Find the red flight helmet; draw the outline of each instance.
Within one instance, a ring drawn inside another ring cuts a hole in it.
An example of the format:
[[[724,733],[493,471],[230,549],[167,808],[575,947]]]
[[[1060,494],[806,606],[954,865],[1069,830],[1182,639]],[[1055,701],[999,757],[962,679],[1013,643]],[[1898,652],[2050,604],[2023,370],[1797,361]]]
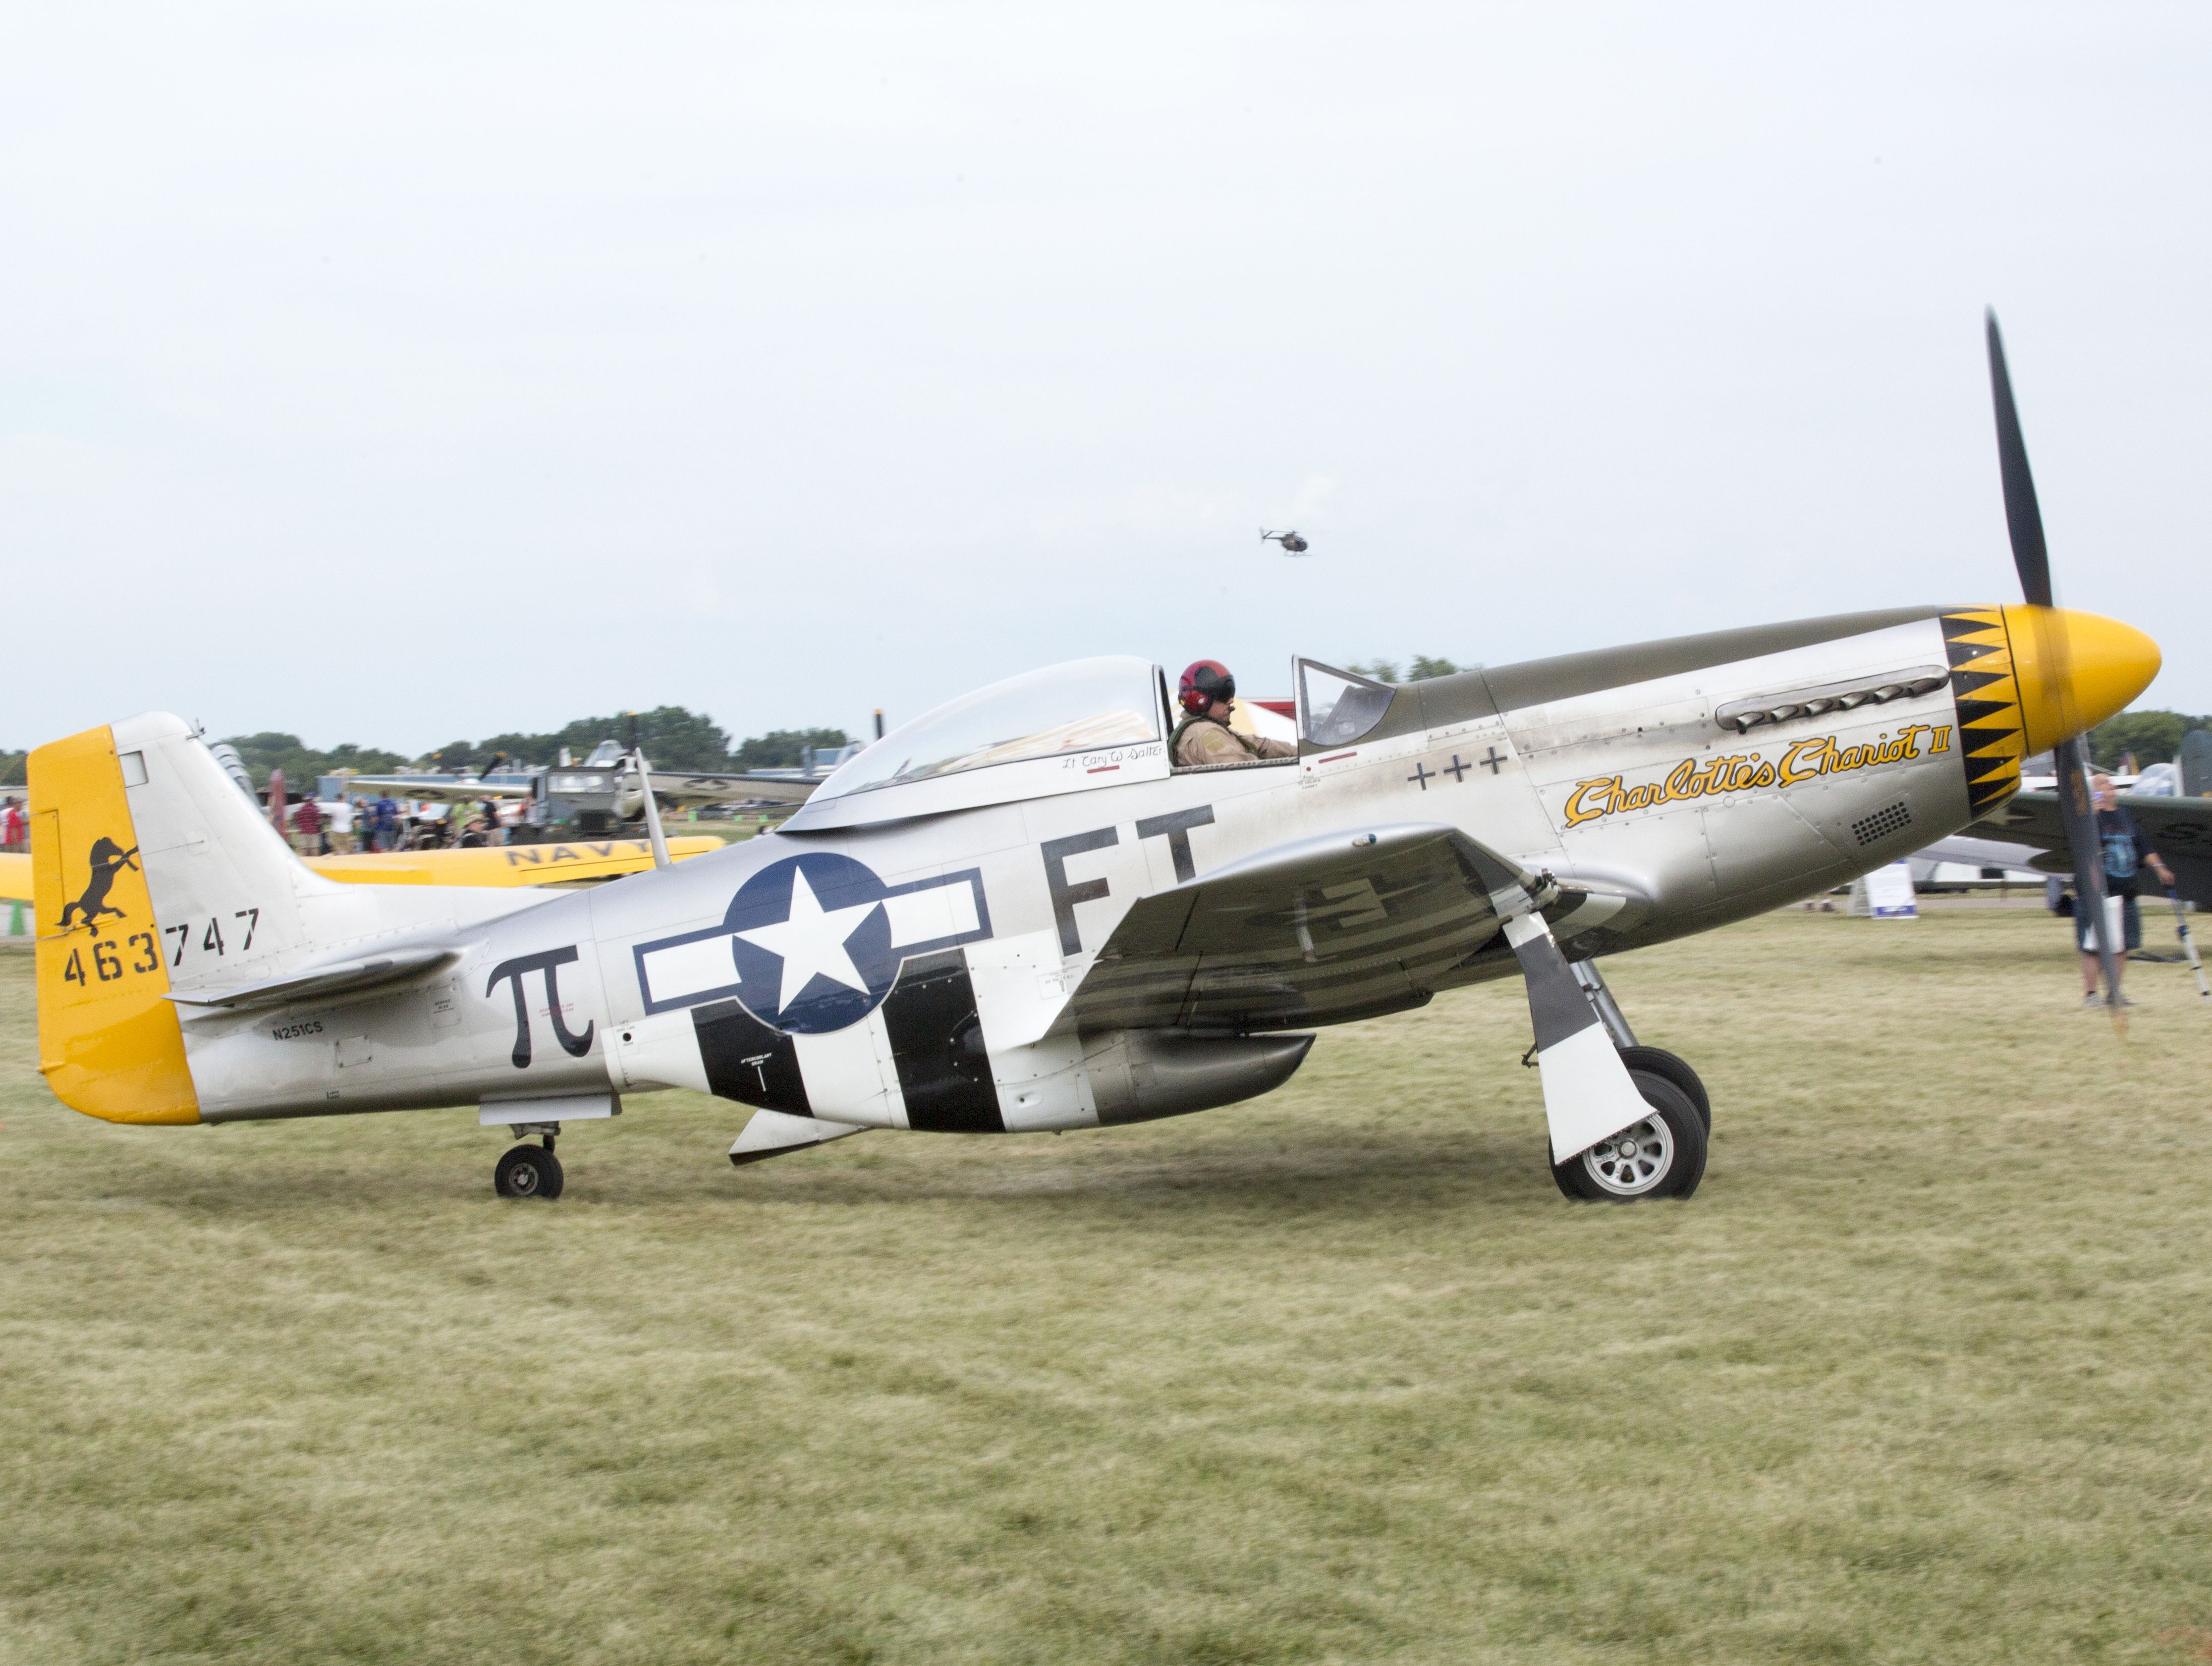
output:
[[[1179,684],[1179,703],[1185,712],[1194,716],[1205,714],[1215,701],[1234,701],[1237,686],[1232,674],[1218,661],[1202,660],[1192,663],[1182,674]]]

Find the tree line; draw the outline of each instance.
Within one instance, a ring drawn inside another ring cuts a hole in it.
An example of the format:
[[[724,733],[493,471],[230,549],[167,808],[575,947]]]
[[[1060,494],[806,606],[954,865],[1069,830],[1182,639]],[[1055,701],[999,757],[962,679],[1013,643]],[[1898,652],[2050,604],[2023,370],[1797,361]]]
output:
[[[2089,732],[2092,764],[2098,768],[2114,769],[2130,754],[2140,766],[2174,759],[2179,751],[2183,735],[2193,730],[2212,729],[2212,715],[2195,716],[2162,710],[2143,710],[2124,712]]]
[[[799,767],[805,748],[831,748],[848,743],[846,731],[834,728],[779,730],[735,741],[708,715],[678,706],[663,706],[648,712],[578,718],[558,730],[544,733],[507,732],[477,741],[457,740],[416,756],[347,742],[324,750],[309,747],[295,734],[275,731],[226,737],[257,783],[279,767],[294,784],[344,769],[368,774],[388,773],[402,766],[480,772],[500,763],[515,766],[553,764],[564,747],[579,761],[605,739],[639,745],[655,770],[716,772]]]
[[[1464,668],[1448,658],[1416,655],[1404,669],[1404,679],[1411,681],[1420,681],[1454,674]],[[1402,680],[1398,663],[1379,657],[1364,663],[1355,661],[1348,663],[1346,669],[1384,683],[1395,685]]]

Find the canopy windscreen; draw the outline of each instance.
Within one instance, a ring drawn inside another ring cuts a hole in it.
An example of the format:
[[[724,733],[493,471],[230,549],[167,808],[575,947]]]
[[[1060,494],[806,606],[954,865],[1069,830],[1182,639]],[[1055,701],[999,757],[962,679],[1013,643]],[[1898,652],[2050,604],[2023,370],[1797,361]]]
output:
[[[1018,675],[945,704],[892,732],[836,771],[814,795],[817,800],[1016,762],[1154,741],[1160,739],[1154,669],[1146,660],[1115,657],[1073,662]]]
[[[1298,706],[1303,739],[1316,748],[1345,746],[1357,741],[1380,721],[1395,691],[1389,686],[1309,661],[1301,661],[1298,669],[1300,684]]]

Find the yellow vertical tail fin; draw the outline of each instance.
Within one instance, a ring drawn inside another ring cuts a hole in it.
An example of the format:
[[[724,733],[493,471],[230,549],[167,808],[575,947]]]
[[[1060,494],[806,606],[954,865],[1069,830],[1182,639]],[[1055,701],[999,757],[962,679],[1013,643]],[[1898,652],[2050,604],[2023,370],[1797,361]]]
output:
[[[155,916],[125,788],[131,763],[144,772],[140,754],[118,754],[112,729],[102,726],[34,749],[28,759],[34,901],[40,1067],[58,1097],[79,1112],[112,1122],[191,1124],[201,1119],[167,971],[163,935]]]

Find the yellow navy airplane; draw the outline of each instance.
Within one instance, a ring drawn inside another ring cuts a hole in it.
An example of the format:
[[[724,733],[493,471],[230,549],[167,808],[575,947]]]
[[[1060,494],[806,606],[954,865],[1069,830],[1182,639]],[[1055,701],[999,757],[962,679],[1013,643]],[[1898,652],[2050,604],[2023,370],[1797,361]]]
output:
[[[689,1087],[755,1108],[730,1154],[742,1163],[872,1129],[980,1133],[1097,1127],[1195,1112],[1268,1091],[1298,1069],[1321,1027],[1420,1006],[1443,990],[1518,974],[1528,991],[1555,1178],[1571,1197],[1625,1201],[1688,1196],[1703,1175],[1711,1105],[1687,1063],[1638,1043],[1597,969],[1600,956],[1711,928],[1842,881],[1984,817],[2016,792],[2023,755],[2057,747],[2063,797],[2087,815],[2076,736],[2130,703],[2157,671],[2157,646],[2128,625],[2057,609],[1994,322],[1989,340],[2008,513],[2026,604],[1905,608],[1692,636],[1389,686],[1307,659],[1293,663],[1297,756],[1190,770],[1173,763],[1166,679],[1143,660],[1099,657],[1016,676],[919,717],[844,764],[777,833],[581,892],[342,883],[298,862],[181,720],[152,712],[52,742],[31,755],[41,1069],[65,1103],[118,1123],[183,1124],[468,1106],[517,1136],[495,1172],[503,1195],[556,1196],[560,1126],[615,1113],[625,1092]]]
[[[459,886],[475,888],[571,885],[598,882],[649,869],[656,863],[647,839],[618,838],[521,845],[385,853],[339,854],[306,857],[304,865],[312,872],[349,884]],[[33,901],[33,861],[27,854],[0,852],[0,901]],[[665,840],[672,859],[682,861],[721,848],[726,841],[711,836],[678,836]]]

